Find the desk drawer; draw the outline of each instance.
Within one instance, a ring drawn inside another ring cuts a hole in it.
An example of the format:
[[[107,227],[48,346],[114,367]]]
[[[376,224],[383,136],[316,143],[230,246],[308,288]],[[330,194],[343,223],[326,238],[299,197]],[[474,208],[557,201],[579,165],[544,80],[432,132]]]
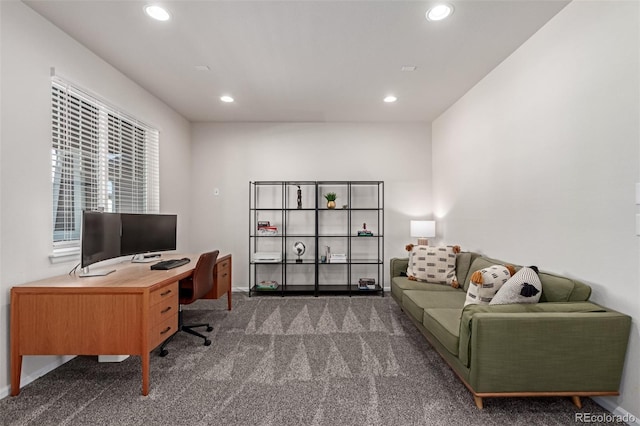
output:
[[[214,271],[214,287],[208,296],[215,299],[219,298],[226,293],[231,292],[231,285],[232,261],[231,255],[227,255],[217,261]]]
[[[178,295],[178,282],[173,283],[154,290],[150,294],[150,305],[151,307],[166,300]]]
[[[152,326],[150,338],[150,348],[153,349],[155,348],[165,340],[176,332],[178,328],[178,316],[176,312],[172,317],[168,318],[156,326]]]
[[[161,323],[170,317],[174,316],[178,311],[178,292],[172,291],[170,295],[167,296],[158,303],[150,307],[150,324],[154,326]]]

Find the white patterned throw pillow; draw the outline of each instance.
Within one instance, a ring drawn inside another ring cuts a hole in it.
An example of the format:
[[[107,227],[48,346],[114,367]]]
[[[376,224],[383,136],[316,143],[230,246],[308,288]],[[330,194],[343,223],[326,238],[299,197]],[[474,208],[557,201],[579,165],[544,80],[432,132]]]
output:
[[[458,246],[446,246],[436,247],[417,245],[411,249],[407,271],[407,276],[414,278],[417,280],[437,284],[457,286],[457,280],[455,272],[456,252],[460,250]]]
[[[471,304],[477,304],[488,305],[502,286],[506,284],[511,277],[514,270],[512,266],[498,265],[493,265],[473,273],[470,281],[464,306]]]
[[[502,286],[490,303],[491,305],[522,303],[537,303],[541,297],[542,291],[542,284],[538,275],[538,268],[534,266],[522,268]]]

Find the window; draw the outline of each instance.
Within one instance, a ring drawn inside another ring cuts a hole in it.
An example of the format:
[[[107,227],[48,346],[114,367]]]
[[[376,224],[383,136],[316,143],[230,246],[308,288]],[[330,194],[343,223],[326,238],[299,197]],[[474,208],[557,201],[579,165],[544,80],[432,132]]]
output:
[[[52,148],[51,153],[53,197],[53,237],[54,251],[71,247],[79,247],[82,209],[129,213],[159,213],[158,131],[79,88],[55,76],[52,80]]]

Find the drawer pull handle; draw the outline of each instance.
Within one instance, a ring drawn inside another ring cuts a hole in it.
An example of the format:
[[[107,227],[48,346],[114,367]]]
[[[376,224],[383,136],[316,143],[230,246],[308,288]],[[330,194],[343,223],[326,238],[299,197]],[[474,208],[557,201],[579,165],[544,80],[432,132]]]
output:
[[[160,294],[161,296],[165,296],[171,293],[171,290],[170,289]]]
[[[171,310],[173,308],[170,306],[166,308],[161,311],[161,314],[163,314]]]
[[[225,273],[224,272],[223,277],[227,277],[228,275],[229,274]]]
[[[171,327],[169,326],[164,330],[159,333],[162,335],[164,335],[165,334],[171,330]]]

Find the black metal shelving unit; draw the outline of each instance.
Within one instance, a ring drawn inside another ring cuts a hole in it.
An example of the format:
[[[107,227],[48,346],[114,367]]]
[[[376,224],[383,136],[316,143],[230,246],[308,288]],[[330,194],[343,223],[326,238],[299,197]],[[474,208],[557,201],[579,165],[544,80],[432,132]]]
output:
[[[349,295],[376,294],[384,295],[383,283],[384,271],[384,181],[257,181],[249,183],[249,296],[260,294],[280,295],[293,294],[345,294]],[[336,192],[338,196],[336,209],[328,209],[324,196],[328,192]],[[299,260],[293,250],[293,244],[299,240],[306,246],[306,250]],[[267,234],[258,230],[258,225],[265,222],[278,229],[275,233]],[[375,281],[372,288],[363,289],[358,286],[361,277]],[[260,288],[259,283],[275,280],[279,286],[274,289]],[[365,222],[372,235],[360,236],[358,231],[363,230]],[[338,263],[330,254],[344,254],[344,260]],[[301,203],[298,205],[298,188],[301,192]],[[267,253],[271,259],[267,260],[259,253]],[[321,256],[328,256],[325,261]]]

